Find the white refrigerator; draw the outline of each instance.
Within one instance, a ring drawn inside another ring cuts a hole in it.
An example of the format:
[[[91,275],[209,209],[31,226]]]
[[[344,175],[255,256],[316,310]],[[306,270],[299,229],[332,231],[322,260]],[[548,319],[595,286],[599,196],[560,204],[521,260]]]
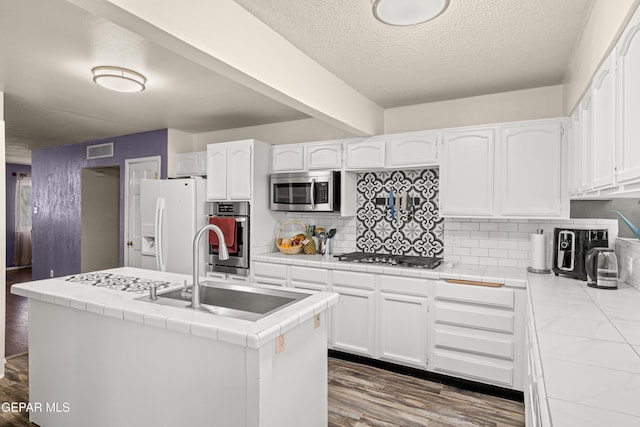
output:
[[[141,247],[141,268],[178,273],[191,274],[193,266],[192,247],[194,237],[198,230],[207,223],[206,204],[206,180],[201,178],[190,178],[186,179],[158,180],[141,180],[140,185]],[[202,236],[200,244],[200,276],[205,275],[208,255],[208,233]]]

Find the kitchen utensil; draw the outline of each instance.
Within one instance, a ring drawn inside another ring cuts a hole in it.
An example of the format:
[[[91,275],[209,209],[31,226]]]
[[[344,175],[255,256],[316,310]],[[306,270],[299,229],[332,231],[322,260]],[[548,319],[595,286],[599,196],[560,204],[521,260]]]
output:
[[[324,255],[326,251],[327,237],[327,233],[323,231],[322,231],[317,234],[318,242],[317,254],[318,253]]]
[[[610,211],[620,216],[621,218],[633,233],[639,240],[640,238],[640,229],[630,222],[623,214],[618,211],[614,210]]]
[[[394,191],[392,187],[389,192],[389,203],[391,218],[393,221],[395,218],[395,204]]]
[[[333,253],[332,245],[333,239],[335,235],[337,230],[335,228],[331,228],[333,229],[330,229],[327,235],[326,252],[329,255]]]
[[[605,248],[592,248],[587,254],[586,259],[587,285],[591,287],[606,289],[617,289],[618,273],[617,258],[613,249]]]

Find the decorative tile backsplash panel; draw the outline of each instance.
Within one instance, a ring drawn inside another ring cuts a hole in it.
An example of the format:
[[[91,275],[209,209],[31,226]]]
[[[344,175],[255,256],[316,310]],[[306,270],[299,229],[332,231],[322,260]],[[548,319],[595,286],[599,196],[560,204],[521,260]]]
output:
[[[357,251],[426,256],[442,256],[444,251],[443,242],[444,232],[443,221],[439,216],[438,208],[439,194],[439,177],[437,168],[421,170],[370,172],[358,174],[357,185],[356,244]],[[396,197],[394,217],[389,204],[389,193],[392,188]],[[406,191],[409,201],[403,211],[399,196]]]

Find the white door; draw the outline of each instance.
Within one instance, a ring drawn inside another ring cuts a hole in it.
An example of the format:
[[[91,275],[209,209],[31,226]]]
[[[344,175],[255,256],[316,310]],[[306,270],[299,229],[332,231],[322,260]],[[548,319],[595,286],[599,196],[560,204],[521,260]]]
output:
[[[498,153],[496,189],[499,195],[499,210],[501,215],[522,215],[559,216],[562,212],[561,189],[561,158],[562,146],[561,125],[559,121],[550,122],[507,126],[502,129]]]
[[[251,185],[252,179],[252,140],[247,140],[230,143],[227,150],[227,169],[229,177],[227,185],[228,193],[227,195],[230,200],[250,200],[252,195],[252,189]]]
[[[207,144],[207,200],[226,200],[227,196],[227,148],[228,144],[225,143]]]
[[[614,55],[609,56],[595,75],[592,90],[592,142],[592,181],[594,189],[614,185],[615,167],[614,163],[616,134],[615,129],[615,100],[615,92]]]
[[[443,139],[443,156],[440,172],[441,188],[440,193],[441,215],[482,215],[487,216],[493,214],[494,166],[494,132],[491,128],[447,133]]]
[[[616,49],[617,63],[617,100],[618,104],[617,143],[617,181],[622,183],[640,178],[640,142],[640,120],[638,120],[638,111],[640,111],[640,68],[640,9],[638,9],[633,16],[621,38]]]
[[[158,156],[152,157],[126,160],[125,180],[127,184],[125,188],[125,243],[126,247],[125,252],[125,266],[141,268],[141,228],[140,205],[140,181],[143,179],[158,179],[160,176],[160,170],[161,158]]]

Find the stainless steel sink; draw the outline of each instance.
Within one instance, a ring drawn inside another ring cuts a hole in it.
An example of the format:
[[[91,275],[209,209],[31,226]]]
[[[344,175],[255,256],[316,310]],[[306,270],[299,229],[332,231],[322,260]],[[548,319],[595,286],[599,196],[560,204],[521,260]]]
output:
[[[198,310],[240,319],[254,321],[273,313],[298,301],[309,296],[309,294],[294,292],[225,284],[206,281],[200,283],[200,300],[201,306]],[[151,300],[148,295],[135,299],[159,304],[190,309],[191,299],[191,293],[179,289],[157,294],[158,300]]]

